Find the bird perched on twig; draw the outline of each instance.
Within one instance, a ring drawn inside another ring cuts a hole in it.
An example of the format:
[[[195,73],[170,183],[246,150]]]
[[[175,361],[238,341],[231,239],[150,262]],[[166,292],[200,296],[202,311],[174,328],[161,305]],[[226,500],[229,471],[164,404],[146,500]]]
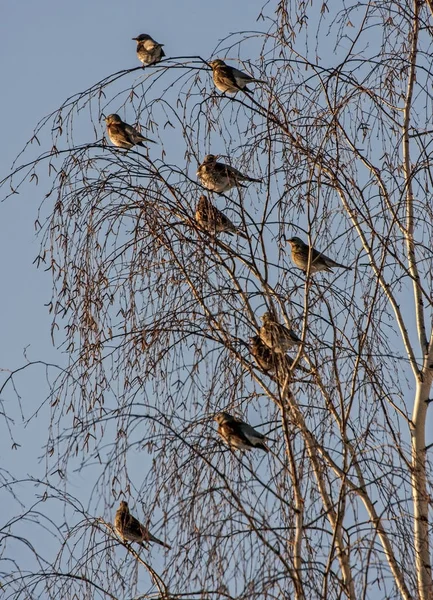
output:
[[[229,165],[217,161],[218,156],[210,154],[205,156],[204,160],[198,168],[197,174],[203,186],[208,189],[219,193],[223,193],[236,186],[247,187],[241,183],[242,181],[262,183],[262,179],[255,179],[243,174],[235,168]]]
[[[257,79],[235,68],[228,65],[221,59],[217,59],[209,62],[213,72],[213,81],[218,90],[230,94],[236,94],[239,90],[251,92],[247,87],[247,83],[266,83],[265,81]]]
[[[105,119],[107,126],[107,132],[111,141],[115,146],[126,149],[129,149],[136,145],[144,147],[143,141],[155,143],[154,141],[143,136],[137,129],[122,121],[119,115],[115,114],[110,114]]]
[[[266,373],[270,374],[283,369],[291,370],[294,360],[290,355],[278,353],[272,350],[264,343],[259,335],[256,335],[249,338],[250,344],[250,351],[258,367]],[[295,368],[305,373],[311,374],[311,371],[298,363]]]
[[[275,352],[284,354],[290,348],[300,344],[302,340],[295,334],[293,330],[288,328],[284,325],[276,321],[268,311],[262,317],[263,324],[260,329],[260,338],[269,348]]]
[[[121,501],[115,516],[114,523],[115,530],[123,540],[139,543],[145,547],[146,543],[153,542],[158,544],[168,549],[171,549],[171,547],[151,534],[147,528],[138,521],[135,517],[130,514],[127,502]]]
[[[338,263],[302,241],[299,237],[293,237],[287,240],[291,247],[292,260],[296,266],[300,268],[305,274],[307,271],[310,252],[311,254],[310,274],[322,271],[332,272],[332,268],[343,268],[350,271],[353,268],[339,263]]]
[[[259,448],[267,452],[269,451],[265,443],[265,436],[248,424],[241,420],[235,418],[226,412],[221,412],[215,416],[214,420],[218,423],[218,433],[226,444],[231,447],[242,450],[250,450],[253,448]]]
[[[250,350],[253,357],[254,357],[255,361],[259,368],[266,372],[271,372],[275,371],[276,364],[277,360],[277,354],[274,352],[264,343],[259,335],[254,336],[250,337]]]
[[[236,234],[246,239],[248,239],[245,233],[238,229],[227,216],[213,205],[206,196],[201,195],[195,213],[195,219],[199,226],[207,232],[215,235],[218,233]]]
[[[137,38],[131,38],[137,42],[137,55],[138,59],[142,62],[143,66],[154,64],[160,61],[165,55],[163,49],[163,45],[155,41],[150,35],[146,34],[140,34]]]

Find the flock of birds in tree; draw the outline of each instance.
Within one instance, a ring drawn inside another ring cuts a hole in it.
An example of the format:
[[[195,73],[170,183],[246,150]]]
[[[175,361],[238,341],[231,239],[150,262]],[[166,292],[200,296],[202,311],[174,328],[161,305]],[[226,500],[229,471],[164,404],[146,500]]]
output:
[[[299,345],[302,341],[293,330],[280,323],[269,311],[263,315],[259,334],[250,338],[250,351],[260,369],[269,374],[276,372],[280,368],[291,370],[294,360],[285,353],[290,349]],[[233,188],[246,187],[245,183],[261,183],[262,179],[256,179],[242,173],[231,165],[216,161],[220,157],[208,154],[198,168],[197,175],[204,188],[221,195]],[[214,417],[218,425],[217,433],[230,448],[245,450],[256,448],[268,452],[265,436],[247,423],[225,412],[221,412]],[[297,237],[288,240],[291,247],[292,262],[305,273],[313,274],[322,271],[332,272],[333,268],[351,269],[351,267],[338,263]],[[222,233],[235,234],[248,240],[247,235],[228,218],[224,213],[215,207],[205,195],[201,195],[195,213],[195,221],[201,229],[212,235]],[[265,84],[267,83],[226,64],[221,58],[208,62],[212,69],[214,83],[217,89],[224,93],[235,94],[240,91],[250,91],[246,85],[252,83]],[[150,541],[169,549],[171,547],[152,535],[146,527],[130,514],[128,504],[122,500],[114,518],[114,528],[123,540],[145,545]],[[156,143],[144,136],[134,127],[126,123],[116,114],[111,114],[105,118],[108,136],[114,146],[128,150],[136,146],[144,146],[144,142]],[[137,42],[137,55],[144,67],[157,63],[165,56],[163,46],[146,33],[132,39]],[[297,365],[300,370],[310,372],[301,365]]]

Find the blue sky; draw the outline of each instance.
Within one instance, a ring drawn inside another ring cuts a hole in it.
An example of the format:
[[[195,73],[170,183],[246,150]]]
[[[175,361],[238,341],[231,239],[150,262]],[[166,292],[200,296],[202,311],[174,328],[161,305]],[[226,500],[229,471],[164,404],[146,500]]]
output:
[[[145,31],[164,44],[167,56],[199,55],[208,59],[221,38],[232,32],[251,29],[262,30],[266,25],[255,20],[264,0],[237,3],[225,0],[212,4],[201,0],[174,0],[157,2],[96,0],[71,2],[22,0],[5,4],[0,27],[1,77],[3,84],[1,103],[6,142],[0,147],[2,174],[6,173],[14,159],[31,135],[33,129],[41,118],[56,108],[69,96],[88,87],[111,73],[138,65],[133,37]],[[20,366],[25,362],[23,351],[29,359],[62,364],[67,358],[52,346],[50,334],[51,318],[45,305],[51,299],[51,274],[36,268],[33,262],[38,253],[39,241],[35,236],[34,223],[39,205],[47,188],[47,179],[37,187],[24,187],[21,193],[0,204],[0,250],[3,287],[0,297],[0,368],[6,371]],[[23,446],[17,450],[10,450],[10,439],[3,435],[4,423],[0,420],[0,455],[13,464],[11,469],[23,476],[27,473],[44,472],[45,464],[37,459],[44,454],[41,446],[46,438],[47,406],[28,426],[20,425],[20,410],[17,397],[9,386],[2,399],[16,408],[11,410],[17,418],[16,441]],[[26,420],[43,402],[47,394],[44,369],[33,366],[16,380]],[[71,475],[70,489],[85,499],[87,482],[78,475]],[[79,131],[80,136],[86,136],[86,131]]]

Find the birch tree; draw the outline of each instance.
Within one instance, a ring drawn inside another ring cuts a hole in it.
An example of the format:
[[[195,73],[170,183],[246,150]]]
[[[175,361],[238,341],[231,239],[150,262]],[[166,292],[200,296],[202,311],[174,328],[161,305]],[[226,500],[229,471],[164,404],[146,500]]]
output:
[[[109,76],[75,96],[38,124],[29,143],[2,184],[6,196],[31,183],[43,199],[35,220],[41,242],[37,265],[52,272],[53,339],[70,358],[67,369],[50,369],[50,421],[47,431],[45,478],[26,482],[43,490],[37,508],[21,509],[3,530],[3,584],[7,598],[297,598],[433,599],[431,543],[431,427],[427,420],[433,372],[431,147],[433,6],[428,2],[323,3],[284,1],[267,3],[258,17],[258,31],[234,34],[215,46],[213,57],[168,56],[155,66],[131,68]],[[250,338],[259,334],[265,311],[296,333],[302,341],[285,355],[273,353],[274,367],[264,370],[252,356]],[[235,450],[218,437],[214,417],[224,410],[265,433],[270,452]],[[173,549],[147,551],[119,539],[111,524],[120,499],[128,502],[132,513]],[[207,154],[263,183],[250,183],[219,194],[204,189],[195,173]],[[231,96],[214,87],[209,61],[216,57],[262,81]],[[110,145],[103,118],[114,112],[157,143],[125,150]],[[194,217],[198,200],[204,194],[233,221],[245,237],[205,230]],[[305,272],[293,263],[288,239],[296,237],[352,270],[315,271],[311,254]],[[38,531],[42,526],[59,547],[54,562],[48,563]],[[18,542],[32,549],[35,567],[30,573],[15,556]],[[72,490],[70,478],[74,472],[92,481],[91,492]],[[48,523],[50,502],[63,507],[65,521]],[[19,495],[12,471],[4,475],[11,497]],[[15,374],[4,381],[1,394],[14,394]],[[31,523],[19,542],[13,529],[28,518]],[[49,172],[49,187],[43,190],[38,180]]]

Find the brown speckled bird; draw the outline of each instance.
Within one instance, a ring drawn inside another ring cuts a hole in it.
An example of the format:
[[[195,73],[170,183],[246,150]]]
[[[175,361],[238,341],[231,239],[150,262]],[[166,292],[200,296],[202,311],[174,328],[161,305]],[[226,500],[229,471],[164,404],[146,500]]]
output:
[[[250,337],[250,351],[258,367],[264,372],[268,374],[276,373],[276,371],[283,372],[282,369],[291,370],[294,360],[290,355],[278,353],[270,349],[262,340],[258,334],[254,336]],[[311,374],[311,371],[298,363],[295,368],[305,373]]]
[[[207,232],[215,235],[221,233],[236,234],[246,239],[247,239],[246,234],[236,227],[229,218],[212,204],[206,196],[201,195],[195,213],[195,219],[199,226]]]
[[[154,64],[160,61],[165,55],[163,48],[162,50],[163,45],[155,41],[150,35],[146,34],[140,34],[137,38],[131,38],[137,42],[137,55],[138,59],[142,62],[143,66]]]
[[[209,62],[213,72],[213,81],[218,90],[225,93],[234,94],[241,90],[251,92],[247,87],[247,83],[266,83],[265,81],[257,79],[235,68],[228,65],[221,59],[217,59]]]
[[[275,320],[269,312],[266,312],[262,317],[263,324],[260,329],[260,338],[267,346],[275,352],[284,354],[287,350],[301,343],[301,339],[296,335],[292,329],[288,329],[285,325],[281,324]]]
[[[332,259],[321,253],[313,247],[311,247],[305,243],[298,237],[293,237],[287,240],[291,247],[292,260],[296,266],[306,273],[308,266],[309,255],[311,251],[311,257],[310,272],[311,274],[322,271],[332,272],[332,268],[342,268],[350,271],[352,268],[334,261]]]
[[[171,547],[151,534],[147,528],[143,525],[134,517],[130,514],[127,502],[121,501],[115,516],[114,523],[115,530],[122,539],[127,541],[140,543],[141,545],[145,546],[147,542],[154,542],[168,549],[171,549]]]
[[[218,193],[222,193],[227,191],[234,187],[247,187],[240,182],[254,182],[261,183],[263,179],[255,179],[243,174],[235,168],[229,165],[217,161],[218,156],[208,154],[204,159],[198,169],[197,174],[203,186],[208,189]]]
[[[105,119],[107,126],[107,132],[111,141],[115,146],[126,149],[129,149],[136,145],[144,147],[143,141],[155,143],[154,141],[143,136],[137,129],[122,121],[119,115],[115,114],[110,114]]]
[[[218,423],[218,433],[226,444],[231,447],[242,450],[250,450],[254,448],[259,448],[267,452],[269,451],[265,443],[265,436],[248,424],[240,420],[225,412],[221,412],[215,416],[214,420]]]

